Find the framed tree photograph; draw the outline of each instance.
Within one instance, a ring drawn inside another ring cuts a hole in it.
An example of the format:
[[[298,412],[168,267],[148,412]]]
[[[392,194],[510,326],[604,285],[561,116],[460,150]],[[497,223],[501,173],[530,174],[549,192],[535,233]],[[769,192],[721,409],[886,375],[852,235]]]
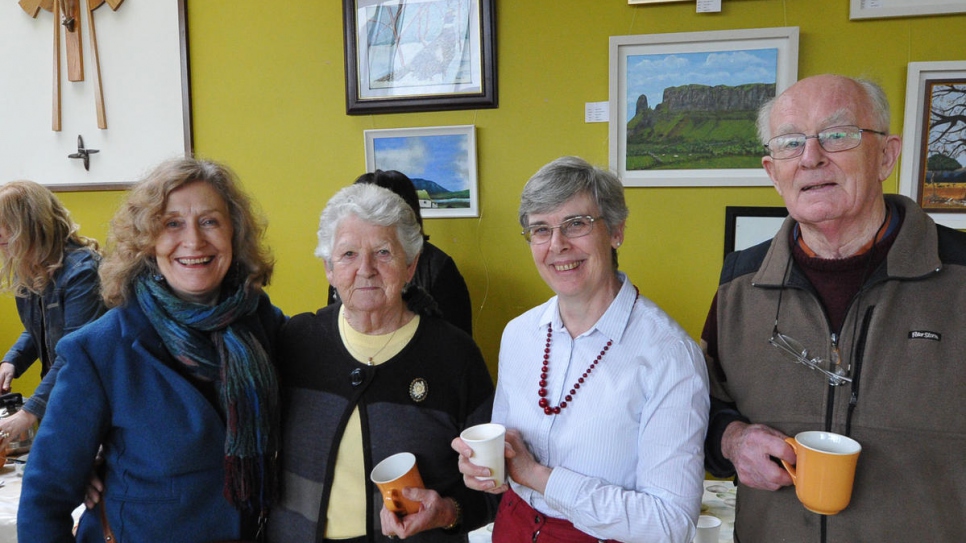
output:
[[[900,162],[900,175],[899,192],[912,198],[938,223],[959,229],[966,228],[966,61],[916,62],[908,65],[902,152]]]
[[[425,218],[458,217],[479,217],[479,206],[475,126],[471,125],[438,127],[365,130],[366,171],[383,170],[396,170],[406,175],[413,181],[420,201],[420,214]]]
[[[799,27],[782,27],[742,30],[610,37],[609,118],[609,164],[627,186],[673,187],[694,186],[767,186],[771,183],[761,165],[764,150],[756,134],[757,109],[765,102],[783,91],[797,80]]]
[[[346,110],[348,115],[484,108],[497,108],[497,83],[494,10],[494,0],[343,0],[346,80]]]

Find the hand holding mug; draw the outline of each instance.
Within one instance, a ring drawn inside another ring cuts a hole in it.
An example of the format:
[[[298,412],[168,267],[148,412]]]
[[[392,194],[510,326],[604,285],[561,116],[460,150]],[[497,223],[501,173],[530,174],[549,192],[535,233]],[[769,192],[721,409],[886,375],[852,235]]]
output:
[[[385,507],[394,513],[402,515],[415,513],[420,510],[420,502],[408,499],[403,494],[403,488],[416,488],[423,489],[424,485],[418,470],[415,456],[405,451],[388,457],[375,466],[370,475],[370,479],[375,483],[382,493]]]

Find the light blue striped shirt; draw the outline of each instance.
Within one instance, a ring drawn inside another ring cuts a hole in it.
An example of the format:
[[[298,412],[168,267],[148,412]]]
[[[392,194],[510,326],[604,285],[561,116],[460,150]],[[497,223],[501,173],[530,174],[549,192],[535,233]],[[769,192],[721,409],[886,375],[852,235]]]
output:
[[[568,519],[579,529],[595,537],[630,542],[691,542],[703,492],[703,444],[708,422],[709,398],[706,368],[700,349],[681,327],[653,302],[636,294],[636,289],[623,273],[618,273],[623,287],[594,327],[573,339],[561,323],[556,297],[512,320],[502,336],[497,387],[492,420],[520,431],[538,462],[553,469],[544,495],[511,481],[512,488],[533,507],[548,516]],[[553,332],[547,390],[550,405],[557,406],[609,339],[614,343],[562,413],[548,417],[538,405],[539,380],[549,323],[553,322]]]

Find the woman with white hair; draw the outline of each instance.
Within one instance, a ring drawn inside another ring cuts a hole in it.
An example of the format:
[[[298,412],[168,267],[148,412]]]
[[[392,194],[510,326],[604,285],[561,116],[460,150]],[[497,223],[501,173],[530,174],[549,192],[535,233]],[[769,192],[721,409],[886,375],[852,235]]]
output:
[[[327,204],[321,216],[316,254],[324,261],[325,275],[338,292],[341,304],[329,305],[315,313],[296,315],[283,327],[279,357],[283,402],[282,491],[279,505],[272,511],[268,527],[270,541],[339,541],[343,543],[382,541],[399,536],[417,542],[467,542],[467,533],[493,519],[496,501],[490,496],[467,489],[457,468],[457,454],[447,446],[465,427],[489,421],[493,384],[478,347],[467,334],[433,314],[419,312],[430,307],[408,296],[406,286],[413,276],[423,243],[422,231],[410,206],[394,192],[372,184],[353,184],[339,191]],[[419,511],[401,518],[383,507],[381,494],[367,477],[375,465],[399,451],[413,453],[426,489],[406,488],[403,497],[421,504]]]

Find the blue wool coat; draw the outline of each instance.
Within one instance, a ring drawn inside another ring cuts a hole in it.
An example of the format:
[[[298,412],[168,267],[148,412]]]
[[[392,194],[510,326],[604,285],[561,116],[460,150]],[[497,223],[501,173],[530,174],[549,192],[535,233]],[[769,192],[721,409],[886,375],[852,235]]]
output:
[[[56,350],[65,360],[26,466],[18,516],[18,541],[73,543],[71,511],[81,504],[99,446],[104,444],[104,493],[102,498],[114,536],[123,543],[174,541],[185,543],[236,539],[253,535],[242,533],[242,515],[223,497],[225,424],[214,407],[200,391],[169,365],[173,360],[136,301],[112,310],[80,331],[65,337]],[[285,318],[263,295],[257,313],[248,317],[260,332],[262,344],[272,354],[276,334]],[[77,534],[77,542],[105,541],[96,510],[83,514]]]

